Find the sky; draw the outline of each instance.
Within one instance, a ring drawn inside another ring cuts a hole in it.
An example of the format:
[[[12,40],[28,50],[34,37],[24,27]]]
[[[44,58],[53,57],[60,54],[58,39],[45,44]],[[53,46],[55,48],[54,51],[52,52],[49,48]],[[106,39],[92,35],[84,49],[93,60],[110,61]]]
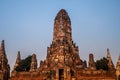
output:
[[[116,63],[120,54],[120,0],[68,0],[19,0],[0,0],[0,41],[5,40],[5,47],[8,60],[12,70],[17,56],[18,50],[19,52],[20,50],[22,59],[34,53],[37,55],[38,65],[39,65],[40,60],[44,60],[46,57],[47,52],[47,48],[52,43],[53,35],[54,19],[60,9],[65,9],[68,13],[69,16],[71,20],[72,28],[72,38],[73,40],[79,48],[79,52],[80,58],[83,60],[87,60],[87,62],[89,57],[89,53],[94,53],[94,59],[97,60],[103,57],[106,57],[107,48],[109,48],[114,65],[116,65]]]

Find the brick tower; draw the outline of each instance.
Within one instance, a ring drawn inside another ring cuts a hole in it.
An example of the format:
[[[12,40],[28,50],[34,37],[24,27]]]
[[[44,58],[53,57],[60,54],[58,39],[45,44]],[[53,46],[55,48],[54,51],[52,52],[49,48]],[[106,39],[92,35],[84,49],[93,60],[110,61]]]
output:
[[[116,74],[117,80],[120,80],[120,56],[119,56],[116,66]]]
[[[0,51],[0,80],[8,80],[10,73],[10,66],[9,66],[6,54],[4,45],[4,41],[3,39],[1,44]]]
[[[74,43],[72,39],[72,35],[71,22],[67,12],[63,9],[61,9],[57,14],[54,20],[53,39],[51,44],[47,49],[47,55],[45,60],[44,61],[40,61],[40,65],[37,69],[37,63],[36,56],[37,55],[33,54],[32,59],[30,71],[20,72],[13,72],[11,78],[11,80],[104,80],[115,80],[115,76],[116,77],[114,72],[111,73],[110,71],[98,70],[96,68],[93,54],[90,54],[89,57],[89,67],[87,67],[87,62],[80,59],[78,46]],[[112,61],[110,56],[109,57],[109,54],[107,58],[110,60],[110,64],[112,68],[113,66]]]
[[[53,40],[51,45],[47,49],[47,56],[45,62],[43,64],[41,63],[43,66],[46,65],[46,69],[49,68],[51,68],[49,69],[53,71],[57,74],[55,76],[56,80],[69,80],[73,77],[75,77],[76,69],[82,69],[83,67],[83,63],[79,56],[79,52],[78,47],[74,42],[73,44],[72,37],[71,26],[71,22],[69,17],[67,13],[64,9],[61,9],[58,13],[56,17],[55,18],[54,27]],[[39,68],[43,68],[42,66]]]
[[[30,69],[31,73],[32,72],[36,71],[37,67],[37,63],[36,54],[33,54],[32,57]]]
[[[110,55],[110,51],[107,47],[107,57],[108,63],[108,67],[110,71],[115,71],[115,68]]]
[[[94,56],[91,52],[89,55],[89,60],[88,65],[89,63],[89,69],[95,70],[96,68],[94,60]]]
[[[21,57],[20,52],[19,50],[17,56],[16,61],[14,67],[14,71],[16,68],[17,67],[18,67],[21,60]]]

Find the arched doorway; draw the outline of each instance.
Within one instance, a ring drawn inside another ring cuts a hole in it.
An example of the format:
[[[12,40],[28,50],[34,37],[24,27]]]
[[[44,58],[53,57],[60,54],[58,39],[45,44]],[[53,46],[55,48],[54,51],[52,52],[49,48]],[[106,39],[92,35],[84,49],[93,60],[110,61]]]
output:
[[[59,69],[59,80],[64,80],[64,69]]]

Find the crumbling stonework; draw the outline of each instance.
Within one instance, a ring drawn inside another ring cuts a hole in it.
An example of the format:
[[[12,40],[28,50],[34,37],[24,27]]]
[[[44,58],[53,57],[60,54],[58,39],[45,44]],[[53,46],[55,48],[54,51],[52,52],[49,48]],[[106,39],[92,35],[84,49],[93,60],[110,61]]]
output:
[[[4,45],[4,41],[3,39],[1,44],[0,51],[0,80],[8,80],[10,76],[10,66],[9,66],[6,54]]]
[[[15,68],[18,67],[21,60],[20,50],[19,52],[18,50],[18,52],[15,65],[14,64],[14,69],[13,70],[17,69]]]
[[[32,60],[30,70],[31,72],[36,71],[37,67],[37,63],[36,54],[33,54],[32,56]]]
[[[111,50],[107,49],[107,57],[108,63],[108,67],[110,71],[115,71],[115,68],[110,55],[110,51]]]
[[[89,69],[95,70],[96,68],[94,60],[94,57],[92,53],[90,54],[89,55],[89,64],[88,62],[89,66],[88,65]]]
[[[12,71],[10,80],[116,80],[116,73],[118,77],[120,74],[117,72],[111,71],[112,70],[114,69],[114,64],[113,66],[112,60],[110,56],[109,49],[107,52],[107,58],[109,61],[109,62],[108,66],[110,67],[109,71],[100,70],[96,70],[96,68],[94,60],[94,56],[95,55],[91,54],[89,56],[88,68],[87,66],[87,62],[82,60],[80,57],[79,52],[78,46],[74,43],[72,39],[72,35],[71,22],[67,12],[63,9],[61,9],[58,13],[56,17],[55,17],[53,37],[53,40],[51,44],[47,49],[47,55],[45,60],[43,62],[41,59],[39,67],[37,67],[37,62],[36,55],[34,54],[32,55],[32,59],[30,71],[28,71],[18,72],[14,70]],[[18,54],[15,65],[18,64],[21,59],[20,56],[20,54]],[[117,67],[117,71],[119,71],[119,63],[120,61],[118,61]],[[3,61],[6,62],[8,61]],[[6,64],[5,66],[7,66]]]
[[[120,80],[120,57],[119,55],[118,61],[116,65],[116,72],[117,80]]]

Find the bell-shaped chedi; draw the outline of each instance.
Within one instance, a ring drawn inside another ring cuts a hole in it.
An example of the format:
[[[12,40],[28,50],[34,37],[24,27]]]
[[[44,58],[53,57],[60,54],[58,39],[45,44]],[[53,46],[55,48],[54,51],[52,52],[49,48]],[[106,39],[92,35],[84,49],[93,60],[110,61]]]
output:
[[[33,54],[32,57],[31,66],[30,67],[30,71],[36,71],[37,67],[37,63],[36,54]]]
[[[116,66],[116,72],[117,80],[120,80],[120,56],[119,56]]]
[[[111,58],[110,51],[111,50],[107,49],[107,56],[108,64],[108,68],[110,71],[114,71],[115,69],[114,65]]]
[[[21,60],[21,57],[20,52],[19,50],[17,56],[16,61],[14,67],[14,71],[16,68],[17,67],[18,67]]]
[[[96,68],[94,60],[94,57],[92,53],[90,53],[89,56],[89,60],[88,65],[89,69],[95,70]]]
[[[3,80],[8,80],[8,79],[10,75],[10,66],[9,66],[6,54],[5,49],[4,41],[3,39],[1,44],[0,51],[0,79]]]

